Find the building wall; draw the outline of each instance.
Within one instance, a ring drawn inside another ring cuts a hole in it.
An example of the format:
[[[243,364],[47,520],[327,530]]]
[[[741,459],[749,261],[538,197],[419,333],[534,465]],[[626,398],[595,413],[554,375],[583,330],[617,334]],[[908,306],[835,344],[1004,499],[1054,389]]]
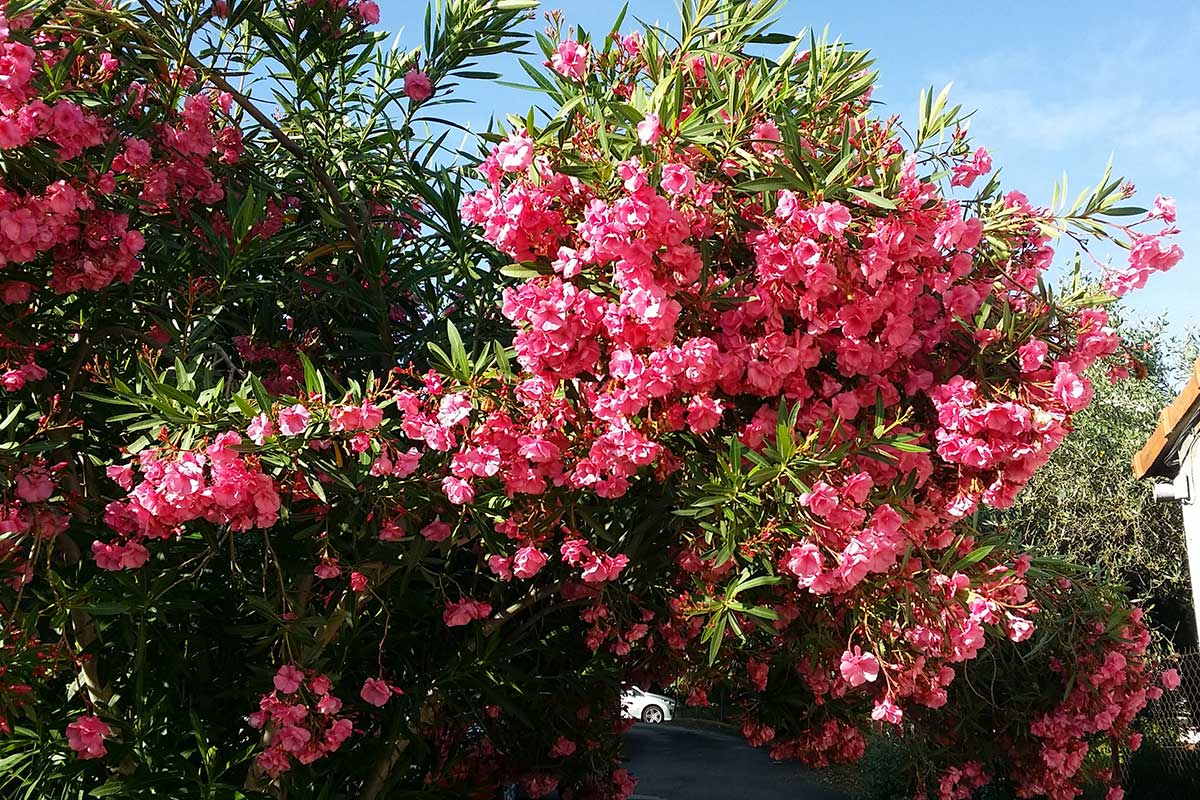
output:
[[[1180,451],[1180,473],[1175,482],[1176,486],[1187,491],[1187,498],[1182,503],[1182,509],[1188,556],[1193,602],[1193,609],[1196,616],[1197,632],[1200,636],[1200,427],[1191,432]]]

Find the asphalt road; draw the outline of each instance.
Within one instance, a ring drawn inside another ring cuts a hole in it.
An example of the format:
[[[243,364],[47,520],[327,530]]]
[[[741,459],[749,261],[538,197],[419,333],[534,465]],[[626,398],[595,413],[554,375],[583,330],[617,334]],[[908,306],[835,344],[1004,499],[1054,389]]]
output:
[[[794,762],[776,762],[770,759],[765,749],[750,748],[741,737],[716,731],[686,728],[670,724],[650,725],[638,723],[625,735],[626,768],[639,779],[633,798],[644,800],[832,800],[847,800],[847,796],[815,781],[811,771]]]

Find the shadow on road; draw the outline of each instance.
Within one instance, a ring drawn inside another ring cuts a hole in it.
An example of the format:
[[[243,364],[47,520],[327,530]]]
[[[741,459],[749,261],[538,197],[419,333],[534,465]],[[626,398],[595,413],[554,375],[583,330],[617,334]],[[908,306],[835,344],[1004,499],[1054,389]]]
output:
[[[848,795],[816,782],[811,771],[795,762],[778,762],[771,760],[765,750],[752,748],[740,737],[721,732],[680,727],[671,724],[655,725],[637,724],[625,735],[626,768],[639,779],[633,797],[645,800],[798,800],[848,800]]]

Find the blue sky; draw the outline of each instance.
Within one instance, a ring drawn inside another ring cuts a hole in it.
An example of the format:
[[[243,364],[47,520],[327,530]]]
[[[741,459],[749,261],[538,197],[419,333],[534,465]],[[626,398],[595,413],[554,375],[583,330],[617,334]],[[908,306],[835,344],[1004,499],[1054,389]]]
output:
[[[951,100],[978,110],[970,126],[974,142],[987,146],[1003,173],[1005,187],[1022,189],[1035,201],[1048,203],[1054,181],[1066,170],[1073,194],[1098,180],[1111,154],[1115,173],[1133,181],[1139,188],[1138,203],[1148,208],[1156,192],[1176,196],[1185,258],[1171,273],[1153,276],[1147,288],[1130,298],[1128,306],[1138,316],[1168,315],[1171,333],[1200,324],[1200,80],[1200,3],[1177,0],[1156,0],[1141,7],[1113,0],[1017,0],[966,3],[953,8],[941,1],[847,0],[831,4],[794,0],[785,7],[774,29],[791,34],[809,26],[873,52],[880,75],[875,97],[885,104],[879,113],[896,113],[913,120],[920,88],[954,82]],[[446,113],[479,129],[492,114],[523,113],[537,96],[491,83],[466,84],[461,95],[475,100],[474,106],[446,106]],[[608,0],[560,0],[544,3],[529,30],[542,26],[540,12],[557,8],[594,35],[609,29],[622,4]],[[424,4],[416,0],[385,0],[381,28],[399,33],[402,47],[420,45]],[[623,28],[634,29],[633,16],[668,24],[678,18],[672,0],[637,0]],[[524,77],[515,61],[498,61],[490,67],[519,82]]]

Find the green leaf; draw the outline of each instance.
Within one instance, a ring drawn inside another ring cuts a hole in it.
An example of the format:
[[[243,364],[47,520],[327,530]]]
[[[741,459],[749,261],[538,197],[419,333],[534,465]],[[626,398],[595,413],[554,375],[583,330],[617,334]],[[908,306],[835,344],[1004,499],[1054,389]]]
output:
[[[250,373],[249,378],[253,392],[260,408],[263,411],[270,409],[272,405],[271,397],[256,375]]]
[[[1107,216],[1134,216],[1148,213],[1148,210],[1140,207],[1132,206],[1122,206],[1109,208],[1101,212]]]
[[[500,273],[505,276],[520,280],[526,280],[538,277],[546,273],[536,268],[536,266],[526,263],[514,263],[501,268]]]
[[[305,385],[306,392],[310,395],[318,394],[325,398],[326,391],[323,377],[316,369],[311,361],[305,353],[299,352],[298,354],[303,366]]]
[[[996,545],[985,545],[977,548],[961,559],[952,567],[951,572],[960,570],[966,567],[977,563],[985,558],[995,549]]]
[[[246,417],[252,418],[258,414],[257,410],[250,404],[248,400],[239,393],[233,395],[234,402],[240,412]]]
[[[154,383],[155,390],[186,407],[195,410],[200,410],[200,407],[194,398],[170,385],[162,383]]]
[[[709,638],[709,645],[707,657],[709,666],[712,666],[715,662],[725,635],[727,622],[727,618],[724,613],[719,613],[713,620]]]
[[[2,422],[0,422],[0,431],[7,429],[15,420],[22,410],[23,406],[18,404],[12,410]]]
[[[315,477],[306,476],[306,481],[313,492],[322,503],[328,503],[325,491],[319,479]]]
[[[188,372],[185,365],[180,358],[175,357],[176,382],[177,388],[184,392],[191,392],[195,390],[195,384],[192,378],[192,374]]]
[[[773,585],[777,585],[783,582],[783,578],[776,576],[761,576],[747,580],[738,584],[729,596],[734,597],[741,592],[762,586]]]
[[[82,606],[82,610],[87,612],[95,616],[115,616],[125,614],[129,612],[130,606],[120,603],[111,602],[90,604]]]
[[[451,350],[452,362],[456,368],[460,370],[465,374],[469,372],[470,364],[468,356],[462,339],[457,329],[451,321],[447,320],[447,334],[450,342]]]
[[[510,359],[506,348],[500,342],[493,342],[493,349],[496,362],[499,370],[506,376],[513,376],[513,372]]]
[[[872,205],[886,209],[896,209],[897,206],[895,202],[878,194],[851,187],[847,187],[846,191],[850,194]]]

